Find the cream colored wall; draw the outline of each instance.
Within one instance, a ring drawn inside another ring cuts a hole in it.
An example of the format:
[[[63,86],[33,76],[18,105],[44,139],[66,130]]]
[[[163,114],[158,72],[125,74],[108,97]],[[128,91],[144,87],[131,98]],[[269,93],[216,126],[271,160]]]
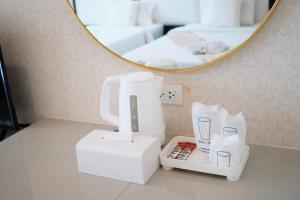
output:
[[[4,53],[7,62],[13,96],[21,119],[27,121],[35,121],[42,117],[49,117],[99,123],[103,123],[99,116],[99,95],[102,82],[104,77],[139,70],[117,59],[98,46],[83,30],[66,6],[64,0],[0,0],[0,38]],[[218,103],[225,107],[232,113],[243,112],[248,122],[248,142],[261,144],[294,148],[300,148],[300,22],[300,0],[282,0],[274,15],[263,29],[250,43],[235,54],[226,59],[203,70],[189,73],[175,74],[159,74],[165,77],[165,83],[184,84],[184,106],[164,106],[165,116],[168,131],[177,134],[192,134],[191,113],[191,105],[193,101],[199,101],[210,104]]]

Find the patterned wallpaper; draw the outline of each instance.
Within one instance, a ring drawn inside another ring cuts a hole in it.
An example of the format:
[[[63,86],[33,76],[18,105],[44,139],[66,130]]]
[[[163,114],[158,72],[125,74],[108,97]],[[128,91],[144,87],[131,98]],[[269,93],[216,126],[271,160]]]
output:
[[[101,48],[84,32],[66,6],[64,0],[30,0],[1,0],[0,5],[0,37],[8,67],[9,77],[14,100],[21,120],[33,122],[42,117],[50,117],[96,123],[104,123],[99,116],[99,96],[103,79],[108,76],[139,70],[126,63],[117,59]],[[199,101],[209,104],[220,104],[229,110],[232,114],[243,111],[248,123],[248,133],[247,142],[252,143],[300,149],[300,24],[300,0],[282,0],[276,11],[267,24],[251,42],[236,53],[222,61],[200,71],[177,74],[161,74],[169,84],[182,84],[184,88],[184,106],[163,106],[168,133],[187,135],[192,135],[191,112],[191,105],[193,101]]]

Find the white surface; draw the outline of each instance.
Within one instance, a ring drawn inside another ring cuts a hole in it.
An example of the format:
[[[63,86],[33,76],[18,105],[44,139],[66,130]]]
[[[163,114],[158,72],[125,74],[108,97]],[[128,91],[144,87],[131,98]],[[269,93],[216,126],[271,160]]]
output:
[[[206,175],[202,173],[197,173],[178,170],[166,171],[159,169],[144,186],[106,178],[79,173],[76,160],[75,145],[87,133],[95,129],[102,129],[109,128],[101,125],[54,119],[43,119],[22,130],[0,143],[0,200],[105,200],[170,200],[200,200],[204,199],[229,200],[281,200],[285,199],[292,200],[299,200],[300,160],[299,151],[255,145],[250,145],[251,155],[239,182],[232,184],[225,182],[224,178]],[[172,138],[173,134],[168,136]]]
[[[146,45],[140,47],[126,53],[122,56],[129,60],[142,63],[150,59],[160,59],[165,58],[173,60],[178,68],[187,68],[199,65],[205,63],[202,59],[206,55],[192,55],[190,52],[176,44],[176,43],[166,36],[160,38],[151,42]],[[241,43],[249,37],[256,29],[257,25],[252,26],[240,27],[228,27],[224,28],[218,27],[207,27],[201,24],[190,24],[185,26],[174,29],[171,31],[177,31],[192,32],[205,39],[209,41],[222,41],[231,49],[235,47]]]
[[[242,159],[239,165],[235,167],[220,167],[213,164],[205,163],[201,162],[199,156],[199,152],[198,150],[194,150],[187,160],[180,160],[169,158],[168,157],[168,156],[172,151],[179,141],[191,142],[195,142],[195,139],[191,137],[179,136],[173,138],[163,150],[160,155],[160,160],[163,167],[169,169],[176,168],[189,170],[207,173],[225,176],[227,177],[227,180],[234,181],[239,180],[239,178],[247,162],[249,155],[249,147],[247,144]]]
[[[101,117],[108,122],[119,127],[120,134],[130,139],[132,134],[139,134],[158,138],[161,144],[163,144],[165,140],[165,127],[160,99],[159,95],[160,95],[162,83],[162,78],[154,75],[153,73],[147,72],[135,72],[106,78],[103,84],[101,95],[101,104],[100,109]],[[120,85],[119,90],[119,116],[116,116],[110,112],[111,92],[111,86],[117,83]],[[130,101],[131,97],[136,97],[136,113],[132,113],[132,102]]]
[[[107,47],[114,52],[121,55],[129,51],[146,44],[156,38],[160,37],[163,33],[163,27],[160,23],[147,26],[115,26],[103,25],[87,26],[87,28],[93,35],[96,39]]]
[[[241,25],[254,25],[255,21],[255,10],[256,0],[244,0],[242,4],[241,13]]]
[[[155,138],[144,136],[135,135],[133,138],[133,142],[123,141],[117,139],[118,135],[112,132],[99,130],[94,130],[78,142],[76,146],[76,151],[78,167],[79,171],[84,173],[111,178],[124,181],[141,184],[145,184],[158,168],[159,166],[159,161],[160,145],[159,141]],[[104,135],[109,135],[110,139],[103,139]],[[114,140],[112,134],[116,135]]]
[[[132,26],[136,25],[137,16],[139,7],[139,4],[135,2],[127,1],[110,1],[108,5],[106,14],[105,19],[105,25],[125,26]]]
[[[210,0],[208,4],[207,15],[208,18],[207,23],[208,26],[217,27],[236,27],[240,26],[240,22],[241,10],[242,0],[221,0],[223,1],[217,0]]]

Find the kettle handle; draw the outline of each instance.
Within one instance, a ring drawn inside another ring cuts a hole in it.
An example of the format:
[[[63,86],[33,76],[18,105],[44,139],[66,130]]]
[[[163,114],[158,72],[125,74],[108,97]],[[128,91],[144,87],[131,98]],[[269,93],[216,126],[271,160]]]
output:
[[[112,125],[119,126],[119,117],[115,115],[110,112],[110,107],[109,102],[110,104],[111,85],[114,83],[119,83],[120,81],[120,77],[118,76],[114,76],[116,77],[110,77],[106,78],[103,84],[102,89],[101,95],[100,110],[100,114],[102,118],[103,119],[111,123]]]

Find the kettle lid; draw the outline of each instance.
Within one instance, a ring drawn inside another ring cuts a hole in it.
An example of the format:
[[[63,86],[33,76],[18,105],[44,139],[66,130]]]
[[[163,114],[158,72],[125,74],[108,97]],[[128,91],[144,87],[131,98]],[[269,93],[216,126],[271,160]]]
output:
[[[125,75],[122,75],[121,78],[122,81],[135,82],[145,81],[150,80],[156,78],[156,77],[153,73],[149,72],[132,72],[134,73],[129,73]]]

